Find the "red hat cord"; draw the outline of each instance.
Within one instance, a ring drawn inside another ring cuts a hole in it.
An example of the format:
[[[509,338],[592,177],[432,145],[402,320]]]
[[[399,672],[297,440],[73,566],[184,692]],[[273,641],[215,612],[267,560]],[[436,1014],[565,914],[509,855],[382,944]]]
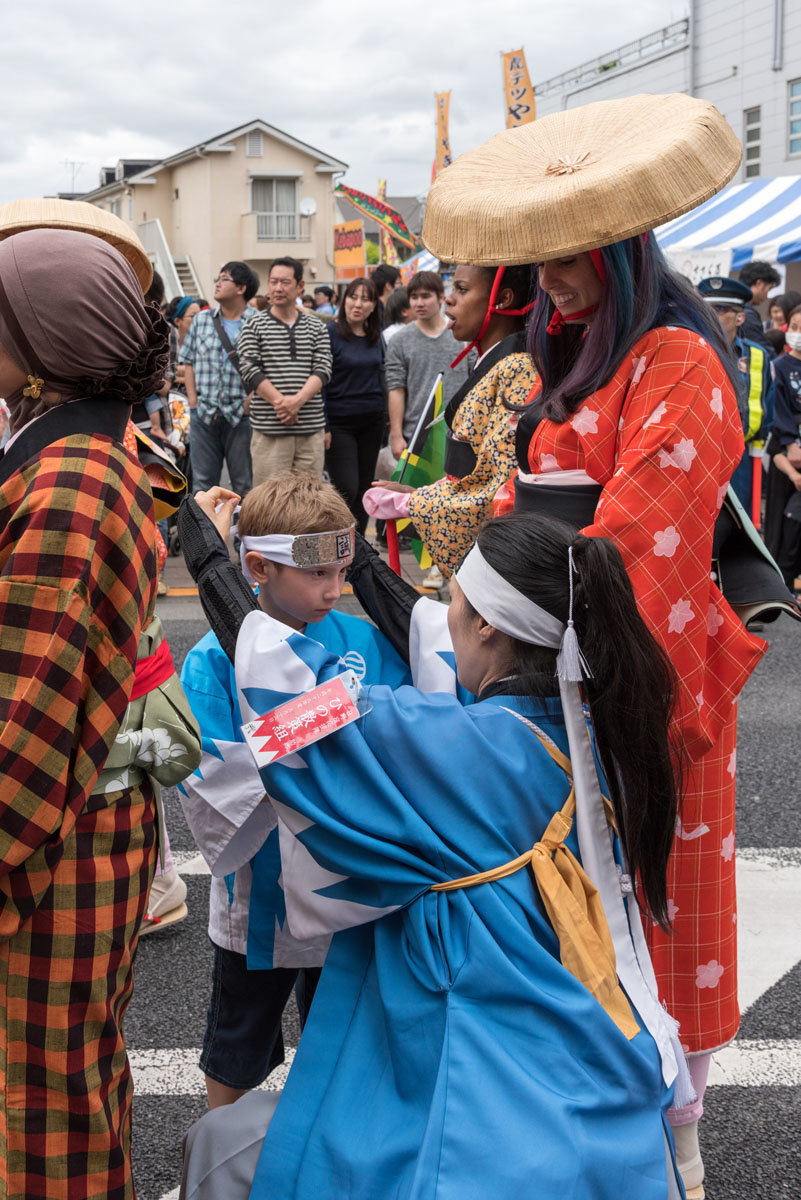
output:
[[[559,309],[555,308],[546,330],[547,334],[559,336],[567,323]],[[601,250],[596,248],[589,250],[589,254],[601,283],[606,281],[606,272],[602,257]],[[598,311],[599,305],[595,304],[570,315],[570,321],[577,321],[592,315]],[[647,244],[648,231],[644,231],[643,236],[643,245]]]
[[[527,314],[534,306],[535,300],[520,309],[497,308],[495,304],[506,267],[502,266],[497,268],[490,295],[487,310],[480,330],[476,338],[466,347],[459,354],[450,365],[451,369],[455,368],[473,348],[478,348],[479,355],[482,353],[481,343],[487,331],[493,315],[510,316],[521,316]]]

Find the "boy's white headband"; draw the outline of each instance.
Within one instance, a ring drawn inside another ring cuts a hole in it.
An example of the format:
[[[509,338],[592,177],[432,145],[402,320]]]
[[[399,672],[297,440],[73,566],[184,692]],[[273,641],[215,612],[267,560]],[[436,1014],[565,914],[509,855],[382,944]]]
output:
[[[240,557],[243,573],[251,584],[255,583],[245,563],[245,555],[254,550],[264,558],[280,564],[294,567],[309,568],[340,564],[349,561],[354,552],[353,537],[353,527],[336,531],[295,535],[282,535],[246,536],[241,539]]]

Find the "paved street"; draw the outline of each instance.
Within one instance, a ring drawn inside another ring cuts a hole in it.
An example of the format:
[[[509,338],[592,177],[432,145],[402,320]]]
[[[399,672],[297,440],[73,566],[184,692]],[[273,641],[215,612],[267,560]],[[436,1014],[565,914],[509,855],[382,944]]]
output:
[[[713,1068],[703,1135],[709,1200],[796,1200],[801,1194],[801,981],[801,815],[798,810],[798,715],[801,710],[798,627],[783,618],[770,636],[771,650],[745,691],[740,708],[738,867],[742,1024],[739,1040],[719,1056]],[[211,956],[206,934],[208,875],[185,826],[176,792],[168,792],[166,804],[172,846],[188,886],[189,917],[181,926],[143,938],[139,951],[135,991],[125,1024],[137,1090],[134,1106],[134,1162],[139,1200],[158,1200],[175,1195],[180,1175],[180,1140],[187,1126],[206,1109],[202,1077],[196,1065],[204,1024]],[[177,560],[170,560],[171,594],[158,604],[178,669],[188,649],[208,629],[193,595],[181,596]],[[285,1034],[288,1046],[297,1044],[297,1022],[290,1013]],[[355,612],[355,601],[343,597],[343,606]],[[281,1087],[280,1072],[267,1085]]]

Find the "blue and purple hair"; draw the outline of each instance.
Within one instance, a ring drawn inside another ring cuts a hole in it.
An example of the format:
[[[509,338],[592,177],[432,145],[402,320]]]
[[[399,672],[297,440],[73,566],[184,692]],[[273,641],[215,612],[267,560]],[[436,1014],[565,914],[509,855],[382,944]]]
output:
[[[585,326],[566,324],[559,336],[545,332],[555,310],[549,296],[535,283],[536,302],[529,325],[528,348],[543,384],[541,398],[551,419],[565,420],[590,395],[608,383],[630,349],[648,330],[665,325],[684,327],[704,337],[718,357],[737,391],[738,365],[717,318],[684,277],[672,270],[653,236],[637,236],[600,248],[606,278],[597,313],[585,334]]]

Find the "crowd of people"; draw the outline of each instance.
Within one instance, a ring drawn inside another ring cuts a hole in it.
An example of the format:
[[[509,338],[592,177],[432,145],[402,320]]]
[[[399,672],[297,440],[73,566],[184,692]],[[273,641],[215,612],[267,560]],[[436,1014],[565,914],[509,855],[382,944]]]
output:
[[[186,892],[171,861],[159,787],[177,783],[189,827],[212,872],[209,933],[215,951],[201,1061],[210,1111],[186,1133],[181,1194],[186,1200],[470,1196],[570,1195],[583,1200],[701,1200],[705,1189],[699,1130],[710,1058],[738,1032],[735,861],[736,699],[766,648],[754,625],[798,609],[793,593],[801,555],[801,296],[768,297],[780,280],[769,263],[692,285],[670,269],[651,230],[725,186],[741,159],[738,140],[711,104],[682,95],[614,101],[511,131],[456,161],[431,187],[423,237],[453,276],[421,270],[402,288],[396,267],[307,294],[301,261],[277,257],[265,285],[243,261],[221,265],[212,296],[170,299],[137,241],[116,218],[93,219],[70,201],[0,228],[0,384],[10,421],[0,468],[0,965],[0,1192],[9,1198],[132,1197],[130,1073],[122,1030],[139,934],[182,919]],[[176,533],[212,630],[187,654],[179,683],[153,604],[181,493]],[[421,594],[383,560],[367,524],[409,518],[449,587],[449,604]],[[443,378],[445,449],[442,478],[417,490],[384,477],[408,447],[438,378]],[[283,1093],[257,1090],[284,1057],[281,1016],[294,988],[304,1031]],[[347,579],[370,621],[336,611]],[[647,134],[636,148],[618,132],[635,124]],[[763,517],[770,558],[748,519]]]

